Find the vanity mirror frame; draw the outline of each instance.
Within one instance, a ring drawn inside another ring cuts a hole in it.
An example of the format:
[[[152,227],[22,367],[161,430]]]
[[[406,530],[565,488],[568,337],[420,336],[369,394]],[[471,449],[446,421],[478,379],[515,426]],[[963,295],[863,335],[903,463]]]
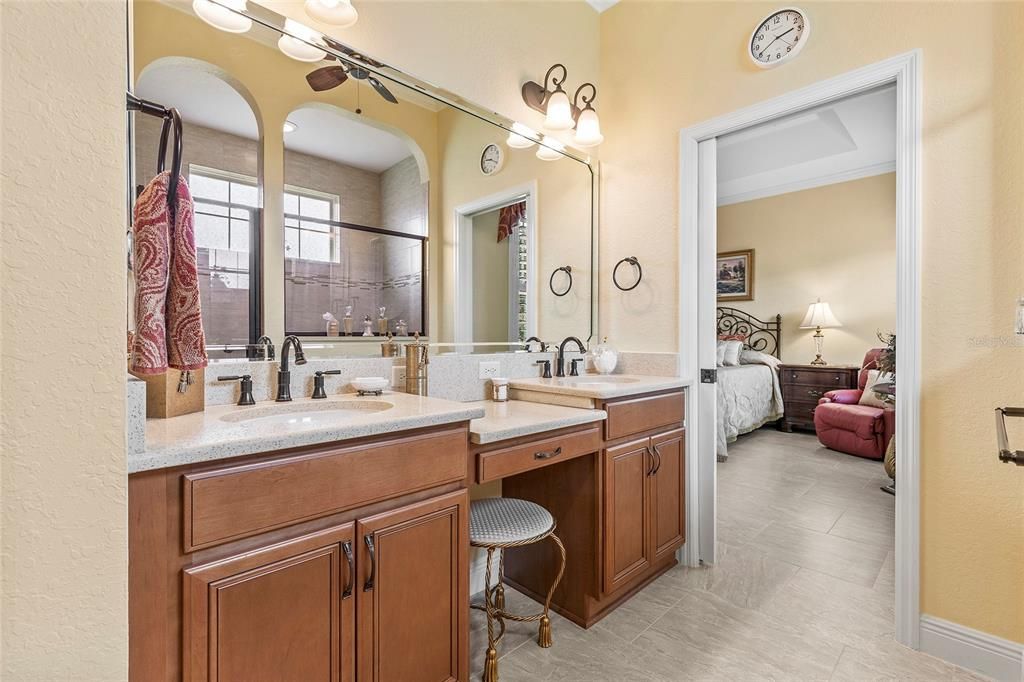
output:
[[[598,261],[597,215],[599,179],[598,168],[590,156],[569,146],[558,147],[545,143],[542,136],[525,134],[518,125],[513,129],[515,121],[468,100],[455,93],[432,84],[375,58],[329,35],[313,30],[314,36],[322,36],[324,42],[315,46],[343,63],[362,69],[374,75],[410,89],[427,97],[492,125],[508,133],[515,132],[582,165],[589,174],[590,192],[590,226],[589,327],[585,340],[588,344],[593,338],[598,324],[598,299],[599,283],[596,270]],[[244,10],[229,8],[232,12],[248,17],[252,21],[281,35],[286,35],[309,44],[306,37],[286,30],[285,16],[251,1]],[[427,337],[436,343],[435,310],[424,316]],[[431,239],[431,224],[427,232],[428,249]],[[476,343],[459,343],[459,347],[476,346]],[[480,343],[481,347],[495,345],[491,343]],[[517,344],[509,342],[510,347]],[[325,337],[309,337],[315,339]]]

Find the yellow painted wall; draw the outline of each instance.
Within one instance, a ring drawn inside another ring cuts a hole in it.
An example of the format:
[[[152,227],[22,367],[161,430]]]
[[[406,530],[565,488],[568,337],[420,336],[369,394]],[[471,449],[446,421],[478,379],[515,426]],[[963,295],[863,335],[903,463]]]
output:
[[[127,486],[125,455],[126,308],[125,299],[126,228],[125,175],[125,5],[114,2],[4,2],[0,6],[0,49],[2,53],[0,208],[2,223],[0,274],[0,515],[2,566],[0,589],[0,678],[7,680],[118,680],[127,675]]]
[[[839,3],[805,2],[814,33],[796,61],[768,71],[755,68],[743,52],[751,31],[771,8],[761,3],[669,3],[626,0],[601,15],[602,122],[607,140],[602,147],[602,271],[628,252],[641,258],[649,288],[640,297],[608,296],[602,299],[602,327],[621,348],[671,352],[677,348],[677,277],[678,139],[679,129],[918,47],[923,53],[922,403],[921,408],[922,518],[921,527],[921,611],[1013,640],[1024,641],[1024,583],[1019,579],[1024,552],[1024,481],[995,458],[992,407],[1024,401],[1024,354],[1012,333],[1014,299],[1024,288],[1024,191],[1024,80],[1020,76],[1024,53],[1018,34],[1024,23],[1024,3]]]
[[[799,329],[809,303],[819,298],[827,302],[844,327],[825,330],[824,357],[831,364],[860,364],[867,350],[879,346],[877,331],[895,332],[896,318],[896,174],[892,173],[725,206],[718,207],[718,252],[755,249],[755,295],[753,301],[723,303],[767,320],[782,314],[782,361],[792,363],[806,363],[814,358],[813,330]]]
[[[513,237],[498,243],[497,238],[500,210],[494,210],[473,217],[473,283],[473,339],[482,342],[503,342],[509,340],[509,316],[517,314],[509,302],[509,248]]]

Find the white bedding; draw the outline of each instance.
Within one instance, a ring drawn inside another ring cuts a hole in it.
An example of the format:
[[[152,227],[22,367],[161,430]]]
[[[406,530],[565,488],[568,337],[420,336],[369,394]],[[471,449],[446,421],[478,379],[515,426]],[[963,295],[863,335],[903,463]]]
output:
[[[780,383],[776,368],[779,360],[760,353],[744,352],[745,364],[733,367],[724,366],[718,367],[717,390],[717,425],[716,452],[720,461],[724,461],[728,454],[728,443],[735,441],[738,436],[752,431],[771,421],[782,418],[784,410]]]

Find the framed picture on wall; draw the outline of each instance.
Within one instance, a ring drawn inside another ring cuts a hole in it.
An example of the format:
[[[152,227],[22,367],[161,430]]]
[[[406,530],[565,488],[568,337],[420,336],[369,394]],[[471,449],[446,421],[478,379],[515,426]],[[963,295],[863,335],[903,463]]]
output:
[[[754,299],[754,276],[755,270],[754,249],[718,253],[717,257],[717,301],[750,301]]]

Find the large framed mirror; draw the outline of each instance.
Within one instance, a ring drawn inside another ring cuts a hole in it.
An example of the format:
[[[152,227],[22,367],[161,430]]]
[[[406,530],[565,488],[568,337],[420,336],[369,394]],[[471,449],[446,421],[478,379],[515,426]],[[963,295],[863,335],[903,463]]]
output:
[[[243,3],[228,12],[242,32],[219,31],[195,14],[190,3],[139,2],[132,4],[135,95],[180,111],[184,124],[183,174],[193,195],[204,326],[211,359],[253,356],[256,340],[265,334],[278,343],[285,334],[299,334],[313,354],[364,355],[380,353],[380,336],[410,337],[417,333],[445,349],[461,352],[520,350],[532,336],[553,344],[570,335],[590,340],[596,328],[596,170],[589,157],[534,133],[455,94],[435,87],[255,3]],[[135,115],[131,139],[132,192],[153,178],[161,121]],[[514,126],[521,143],[534,142],[528,149],[506,144]]]

